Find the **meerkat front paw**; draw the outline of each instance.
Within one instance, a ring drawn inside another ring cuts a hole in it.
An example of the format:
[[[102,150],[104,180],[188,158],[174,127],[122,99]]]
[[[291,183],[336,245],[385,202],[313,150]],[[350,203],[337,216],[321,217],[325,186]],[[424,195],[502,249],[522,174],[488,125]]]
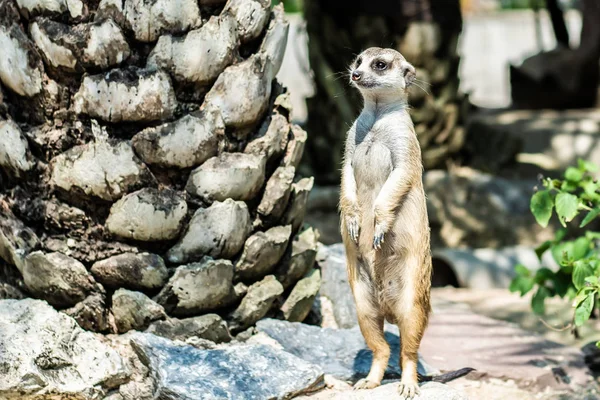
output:
[[[409,400],[413,399],[414,397],[419,395],[420,392],[418,384],[416,382],[414,383],[400,383],[398,387],[398,392],[402,399]]]
[[[350,214],[352,215],[347,215],[345,216],[345,220],[348,232],[349,235],[352,240],[357,243],[358,242],[359,232],[359,219],[358,215],[354,214]]]
[[[385,239],[385,235],[387,231],[387,224],[385,223],[376,223],[374,232],[373,245],[374,249],[378,250],[381,249],[381,245],[384,243]]]
[[[364,378],[358,381],[354,386],[354,390],[371,389],[378,387],[380,385],[379,383],[368,380]]]

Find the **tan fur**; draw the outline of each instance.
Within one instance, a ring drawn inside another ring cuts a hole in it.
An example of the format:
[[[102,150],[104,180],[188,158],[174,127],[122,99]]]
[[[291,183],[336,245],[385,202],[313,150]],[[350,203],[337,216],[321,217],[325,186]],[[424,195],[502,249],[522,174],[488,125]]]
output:
[[[384,338],[383,323],[385,319],[398,325],[401,336],[401,360],[402,376],[399,391],[405,398],[411,398],[418,393],[417,378],[417,353],[430,313],[431,264],[429,227],[422,178],[421,152],[407,108],[406,86],[414,76],[414,69],[396,50],[372,48],[363,52],[354,63],[352,70],[362,74],[359,80],[353,83],[361,91],[365,102],[364,109],[347,134],[342,175],[340,207],[342,217],[341,230],[346,250],[348,275],[355,300],[360,329],[373,355],[372,367],[367,377],[356,384],[355,388],[371,388],[380,384],[388,362],[390,350]],[[379,60],[387,66],[382,70],[374,64]]]

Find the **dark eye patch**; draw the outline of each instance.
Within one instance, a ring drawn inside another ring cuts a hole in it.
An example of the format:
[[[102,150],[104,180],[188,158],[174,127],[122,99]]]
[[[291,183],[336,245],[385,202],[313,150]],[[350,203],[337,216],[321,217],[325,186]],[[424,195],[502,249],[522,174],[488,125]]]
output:
[[[388,65],[385,61],[379,60],[377,60],[373,62],[372,67],[373,69],[383,71],[381,70],[385,70],[388,66]]]
[[[356,61],[355,66],[357,68],[361,65],[362,61],[362,58],[358,58]]]

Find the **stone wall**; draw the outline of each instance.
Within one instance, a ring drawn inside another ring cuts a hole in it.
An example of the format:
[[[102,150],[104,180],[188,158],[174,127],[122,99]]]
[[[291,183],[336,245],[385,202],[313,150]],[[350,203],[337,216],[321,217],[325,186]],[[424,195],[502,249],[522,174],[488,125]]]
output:
[[[274,79],[280,67],[287,40],[288,26],[281,7],[272,8],[268,0],[97,1],[91,2],[55,0],[43,1],[0,0],[0,170],[0,298],[36,297],[71,316],[85,329],[101,332],[121,332],[149,329],[168,337],[180,337],[183,332],[209,332],[213,341],[226,341],[268,315],[299,322],[306,317],[320,284],[320,272],[313,269],[318,237],[312,228],[303,226],[304,210],[314,180],[295,173],[303,153],[307,133],[289,121],[289,95]]]

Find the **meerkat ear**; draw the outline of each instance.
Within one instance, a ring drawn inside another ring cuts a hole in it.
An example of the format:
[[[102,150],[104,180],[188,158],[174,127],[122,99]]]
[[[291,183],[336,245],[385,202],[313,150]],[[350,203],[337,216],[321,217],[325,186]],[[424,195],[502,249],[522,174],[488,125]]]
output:
[[[401,63],[401,70],[406,83],[407,87],[411,85],[414,81],[416,77],[416,71],[414,67],[409,63],[405,61]]]

